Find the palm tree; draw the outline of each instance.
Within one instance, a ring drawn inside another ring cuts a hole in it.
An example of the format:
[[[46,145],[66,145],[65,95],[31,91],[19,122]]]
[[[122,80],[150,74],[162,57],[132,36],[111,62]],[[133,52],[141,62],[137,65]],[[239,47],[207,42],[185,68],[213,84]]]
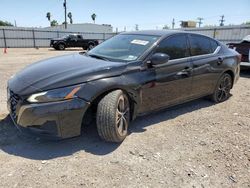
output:
[[[72,24],[73,23],[72,14],[70,11],[68,14],[68,16],[70,20],[70,24]]]
[[[51,22],[51,13],[49,12],[47,12],[46,16],[49,22]]]
[[[94,12],[91,16],[92,19],[95,24],[95,21],[97,16]]]
[[[51,23],[51,27],[59,25],[58,24],[58,22],[56,20],[52,20]]]

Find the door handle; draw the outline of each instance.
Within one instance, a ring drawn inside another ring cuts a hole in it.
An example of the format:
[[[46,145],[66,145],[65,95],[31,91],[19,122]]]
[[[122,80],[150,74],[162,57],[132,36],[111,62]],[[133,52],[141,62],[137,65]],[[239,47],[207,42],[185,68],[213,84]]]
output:
[[[177,76],[188,76],[191,72],[192,70],[193,69],[188,67],[186,68],[181,71],[177,73]]]
[[[224,59],[221,57],[219,57],[218,60],[217,64],[220,65],[222,64]]]

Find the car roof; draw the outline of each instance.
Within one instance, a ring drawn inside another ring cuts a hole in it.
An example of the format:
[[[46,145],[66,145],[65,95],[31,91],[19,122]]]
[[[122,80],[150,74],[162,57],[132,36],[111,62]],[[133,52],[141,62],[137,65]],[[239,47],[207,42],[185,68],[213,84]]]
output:
[[[123,34],[139,35],[148,35],[159,36],[161,37],[170,35],[180,33],[190,33],[188,32],[187,32],[179,30],[143,30],[139,31],[135,31],[120,33]]]
[[[124,32],[120,34],[124,34],[139,35],[147,35],[163,37],[167,37],[171,35],[180,33],[185,34],[192,34],[205,37],[212,39],[218,42],[218,40],[212,38],[206,35],[198,33],[186,31],[180,30],[174,30],[171,29],[167,30],[144,30],[138,31]]]
[[[68,34],[72,36],[77,36],[78,35],[83,36],[81,34],[77,34],[73,33],[74,34]]]

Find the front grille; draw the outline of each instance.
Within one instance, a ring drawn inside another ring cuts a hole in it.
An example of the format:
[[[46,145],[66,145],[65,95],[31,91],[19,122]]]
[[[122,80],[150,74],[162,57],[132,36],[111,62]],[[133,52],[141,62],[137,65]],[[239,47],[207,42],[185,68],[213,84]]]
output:
[[[20,97],[12,91],[11,90],[9,91],[10,97],[10,103],[11,115],[12,117],[15,121],[16,123],[17,119],[17,111],[16,113],[17,109],[17,107],[19,100],[20,102]]]

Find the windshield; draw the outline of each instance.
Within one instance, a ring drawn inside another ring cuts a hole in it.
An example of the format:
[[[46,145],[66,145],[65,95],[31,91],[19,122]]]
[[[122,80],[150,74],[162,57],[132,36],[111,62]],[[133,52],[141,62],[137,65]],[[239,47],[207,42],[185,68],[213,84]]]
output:
[[[120,61],[125,62],[137,60],[144,52],[156,42],[159,38],[158,36],[138,35],[130,35],[120,34],[122,35],[117,35],[106,41],[97,46],[93,49],[88,52],[87,55],[92,56],[97,56],[111,60],[116,61]]]
[[[70,35],[65,35],[61,38],[68,38],[69,36]]]

